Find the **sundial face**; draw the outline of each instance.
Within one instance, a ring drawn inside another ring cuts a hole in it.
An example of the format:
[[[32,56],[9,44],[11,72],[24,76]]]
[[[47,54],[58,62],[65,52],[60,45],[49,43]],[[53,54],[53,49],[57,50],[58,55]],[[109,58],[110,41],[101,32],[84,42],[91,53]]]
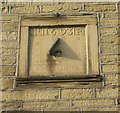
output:
[[[50,77],[50,79],[53,78],[57,79],[60,78],[69,78],[78,77],[86,75],[94,75],[99,74],[98,55],[98,42],[97,27],[96,22],[97,24],[96,17],[95,17],[91,15],[87,16],[67,16],[67,17],[63,15],[62,17],[24,17],[21,24],[20,35],[20,51],[18,55],[18,59],[19,63],[17,69],[17,73],[19,77],[27,78],[28,77],[33,78],[37,78],[41,79],[42,77],[45,79]]]
[[[62,26],[58,25],[60,26],[53,26],[35,27],[35,26],[30,28],[30,37],[29,44],[30,42],[29,55],[29,75],[32,76],[55,76],[53,77],[62,76],[77,76],[86,74],[86,45],[85,30],[85,26],[77,25],[68,25]]]

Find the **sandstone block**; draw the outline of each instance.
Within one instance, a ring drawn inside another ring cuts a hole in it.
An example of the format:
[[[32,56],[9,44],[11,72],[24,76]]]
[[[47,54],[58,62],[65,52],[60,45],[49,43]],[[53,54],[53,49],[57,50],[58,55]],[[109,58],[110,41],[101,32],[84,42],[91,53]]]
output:
[[[2,23],[2,31],[14,31],[18,30],[18,27],[19,23],[15,22],[16,23],[12,22],[10,23]]]
[[[105,77],[105,85],[108,86],[112,85],[113,86],[118,86],[119,83],[118,79],[119,81],[119,74],[106,74]]]
[[[18,34],[17,32],[2,32],[2,40],[14,41],[17,40]]]
[[[24,103],[23,104],[23,108],[27,109],[31,109],[40,108],[38,109],[43,108],[50,108],[48,109],[53,108],[60,108],[69,107],[70,102],[68,101],[52,101],[46,102],[42,101],[44,102],[30,102],[26,103],[28,102]]]
[[[101,58],[102,63],[118,63],[120,59],[119,58],[120,56],[118,55],[102,55]]]
[[[15,16],[11,15],[7,16],[9,15],[2,15],[2,19],[1,17],[2,21],[18,21],[19,20],[19,16],[15,15],[17,16],[13,15]]]
[[[23,98],[21,99],[26,100],[38,100],[45,99],[43,100],[50,99],[58,99],[58,90],[27,90],[22,92],[22,96]]]
[[[16,62],[16,57],[14,56],[3,56],[2,58],[2,62],[0,62],[0,63],[7,64],[15,64]]]
[[[120,66],[116,65],[103,65],[102,68],[102,72],[105,73],[119,73],[120,69],[119,71],[120,67]]]
[[[24,5],[22,6],[13,6],[11,10],[11,13],[14,14],[32,14],[39,13],[39,8],[36,6]]]
[[[114,35],[118,33],[118,28],[112,27],[114,28],[101,28],[100,31],[101,36],[112,35]]]
[[[80,107],[87,107],[85,106],[89,107],[93,107],[94,105],[94,107],[99,106],[104,106],[102,107],[107,106],[115,105],[114,104],[114,100],[106,99],[103,99],[99,100],[83,100],[73,101],[73,106],[78,107],[82,108]]]
[[[62,90],[61,93],[61,98],[64,99],[80,99],[83,98],[81,99],[86,98],[92,98],[93,94],[92,89],[65,89],[67,90]]]
[[[101,52],[104,53],[118,53],[119,47],[119,45],[109,44],[102,44],[101,47]]]
[[[18,45],[16,44],[18,44],[17,41],[10,42],[8,41],[2,41],[0,44],[0,46],[4,48],[9,48],[7,49],[12,48],[10,49],[14,48],[12,49],[17,48]]]
[[[13,88],[13,83],[14,79],[12,78],[0,78],[0,85],[1,83],[0,87],[1,85],[0,89],[3,90],[9,89]]]
[[[103,27],[108,26],[116,26],[120,23],[118,23],[118,19],[110,20],[112,19],[105,19],[100,21],[100,26],[105,26]]]
[[[96,89],[96,97],[100,98],[98,97],[102,98],[101,97],[107,98],[108,97],[114,98],[118,98],[118,88],[106,88],[102,89]]]
[[[102,37],[100,39],[101,43],[114,44],[120,44],[119,39],[120,41],[120,38],[116,35],[112,35],[114,36],[110,36]]]
[[[1,54],[4,55],[16,55],[17,51],[16,49],[3,48],[0,52],[0,56]]]
[[[22,98],[22,92],[20,91],[5,91],[3,92],[2,93],[2,100],[5,101],[14,101],[15,100],[16,101],[20,101]]]
[[[2,6],[1,10],[1,14],[5,14],[9,13],[9,7],[7,6]]]
[[[97,5],[90,4],[86,4],[85,7],[85,11],[92,11],[97,12],[101,12],[114,11],[116,10],[115,4],[95,4]]]

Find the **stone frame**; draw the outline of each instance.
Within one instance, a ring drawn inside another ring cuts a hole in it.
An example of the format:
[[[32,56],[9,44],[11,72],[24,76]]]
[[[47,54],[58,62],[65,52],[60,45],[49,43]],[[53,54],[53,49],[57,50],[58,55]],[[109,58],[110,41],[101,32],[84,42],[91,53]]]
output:
[[[86,60],[87,66],[86,64],[87,71],[86,75],[80,75],[80,78],[86,78],[86,80],[91,79],[89,77],[94,78],[98,78],[100,82],[101,81],[101,77],[98,77],[99,73],[99,63],[98,42],[97,25],[97,19],[95,15],[76,15],[78,16],[70,15],[63,15],[60,17],[55,16],[57,15],[50,15],[48,16],[44,15],[40,16],[42,15],[38,16],[28,16],[22,17],[22,19],[20,33],[21,35],[19,36],[23,38],[20,38],[20,53],[18,71],[18,80],[28,80],[30,77],[30,80],[35,80],[35,77],[31,78],[28,73],[28,53],[29,39],[28,41],[29,35],[29,27],[38,26],[62,25],[86,25],[85,29],[86,41]],[[37,77],[37,80],[41,80],[41,78],[39,77]],[[66,78],[66,80],[68,79],[70,78]],[[51,80],[51,78],[48,79]],[[57,78],[54,79],[57,80]],[[60,78],[63,79],[65,78]],[[64,23],[65,21],[65,24]],[[78,78],[79,80],[79,77]],[[74,82],[74,79],[73,80]],[[54,83],[54,80],[53,81]]]

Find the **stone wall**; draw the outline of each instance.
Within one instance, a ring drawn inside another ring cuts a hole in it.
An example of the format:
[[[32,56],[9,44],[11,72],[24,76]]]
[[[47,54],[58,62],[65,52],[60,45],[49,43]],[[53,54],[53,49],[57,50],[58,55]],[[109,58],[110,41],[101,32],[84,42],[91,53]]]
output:
[[[76,2],[71,3],[59,2],[52,3],[42,2],[30,2],[32,3],[26,2],[2,2],[1,13],[2,31],[2,38],[0,41],[1,45],[0,58],[2,59],[0,63],[0,68],[2,69],[0,79],[1,88],[0,90],[2,93],[2,99],[1,101],[2,111],[27,110],[32,111],[91,111],[118,111],[119,104],[118,93],[118,77],[120,73],[120,52],[119,48],[120,42],[120,4],[117,2],[98,3]],[[104,80],[102,83],[102,87],[87,87],[84,85],[79,88],[73,87],[75,88],[33,88],[23,89],[25,88],[17,89],[16,86],[16,69],[17,63],[18,41],[18,37],[19,19],[21,15],[38,15],[42,13],[57,13],[55,12],[68,13],[91,13],[97,15],[98,31],[99,41],[99,48],[100,52],[99,56],[100,60],[100,74],[104,76]]]

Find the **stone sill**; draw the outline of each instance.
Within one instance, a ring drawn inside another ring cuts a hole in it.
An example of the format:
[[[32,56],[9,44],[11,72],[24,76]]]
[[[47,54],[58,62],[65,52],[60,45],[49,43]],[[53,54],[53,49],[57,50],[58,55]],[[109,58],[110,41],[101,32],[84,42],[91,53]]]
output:
[[[120,0],[73,0],[75,1],[71,0],[44,0],[44,2],[96,2],[94,3],[101,2],[120,2]],[[43,0],[20,0],[22,1],[16,0],[2,0],[2,2],[43,2]]]
[[[78,88],[82,86],[86,87],[90,86],[97,87],[95,86],[100,86],[101,82],[102,84],[103,78],[101,75],[85,75],[87,76],[83,75],[85,76],[75,77],[68,77],[70,78],[66,77],[67,78],[63,77],[43,77],[39,78],[41,77],[37,77],[21,78],[17,78],[17,84],[16,88],[19,88],[17,89],[22,88],[75,88],[73,87],[77,88],[78,86]]]

